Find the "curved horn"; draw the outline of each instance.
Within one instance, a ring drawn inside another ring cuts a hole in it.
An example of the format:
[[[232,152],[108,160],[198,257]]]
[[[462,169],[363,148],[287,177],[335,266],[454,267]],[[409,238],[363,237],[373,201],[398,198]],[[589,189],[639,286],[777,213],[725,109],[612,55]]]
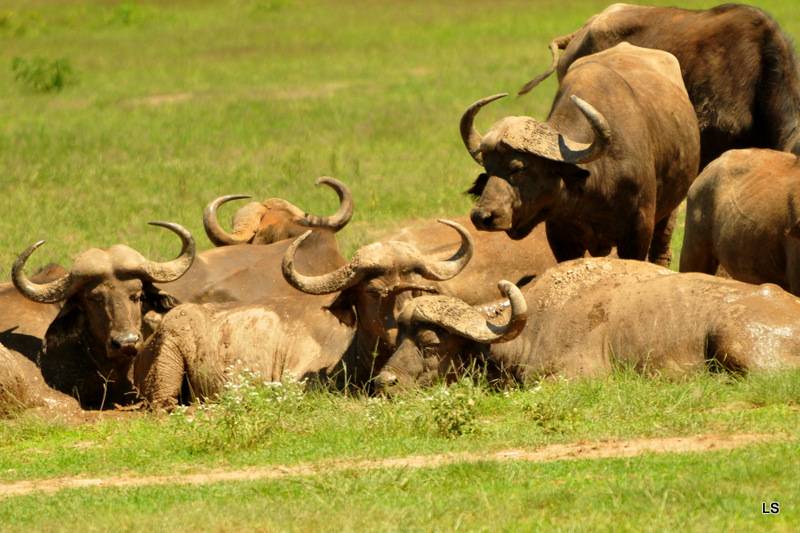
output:
[[[275,209],[279,208],[288,212],[296,219],[298,223],[304,226],[322,228],[326,228],[336,233],[341,229],[349,222],[352,217],[354,209],[354,205],[352,195],[348,187],[338,180],[330,177],[321,177],[315,180],[315,185],[322,183],[327,185],[334,189],[339,197],[340,201],[340,206],[335,214],[327,217],[313,215],[306,213],[286,200],[274,198],[266,201],[265,204],[271,209]]]
[[[450,332],[473,341],[488,344],[507,342],[516,338],[523,329],[527,321],[527,305],[524,297],[518,288],[510,282],[503,280],[498,285],[503,292],[509,299],[509,304],[511,308],[511,317],[505,325],[495,325],[487,321],[485,315],[461,300],[444,297],[449,301],[449,305],[442,305],[443,297],[417,298],[409,304],[414,306],[413,313],[416,318],[438,326]]]
[[[208,204],[204,211],[203,222],[206,233],[210,241],[217,247],[230,245],[245,244],[249,242],[255,234],[255,229],[247,235],[244,235],[240,232],[233,234],[226,232],[221,226],[218,221],[216,213],[218,208],[223,204],[233,200],[251,198],[251,195],[226,195],[218,198]]]
[[[602,155],[607,148],[611,138],[611,129],[603,115],[592,106],[573,94],[571,100],[588,120],[594,133],[594,138],[591,144],[573,148],[567,146],[562,137],[559,136],[559,146],[564,162],[576,164],[588,163],[596,159]]]
[[[474,118],[483,106],[493,101],[507,96],[507,93],[503,93],[484,98],[472,104],[462,116],[460,123],[460,131],[462,139],[469,153],[478,164],[483,165],[483,159],[480,150],[480,145],[482,140],[482,136],[474,125]]]
[[[76,279],[69,273],[54,280],[48,283],[38,284],[29,280],[24,273],[24,266],[27,260],[32,253],[46,241],[39,241],[22,252],[15,261],[12,268],[12,280],[14,285],[20,293],[29,299],[41,303],[54,303],[65,300],[72,295],[79,285]]]
[[[450,279],[454,277],[464,269],[473,256],[475,247],[473,238],[467,229],[457,223],[447,220],[439,219],[438,222],[445,224],[454,228],[461,235],[461,246],[453,256],[446,260],[435,263],[425,263],[425,271],[421,273],[424,278],[438,281],[442,281]]]
[[[294,256],[301,243],[313,232],[309,230],[291,244],[283,256],[282,267],[283,276],[290,285],[300,291],[311,294],[321,295],[343,290],[357,283],[363,278],[364,274],[362,270],[354,267],[351,262],[330,273],[318,276],[309,277],[298,273],[294,266]]]
[[[182,242],[182,249],[177,258],[171,261],[161,262],[146,261],[141,264],[139,271],[145,280],[158,283],[165,283],[173,281],[181,277],[189,268],[194,260],[196,252],[196,247],[194,239],[189,231],[179,224],[167,222],[150,222],[147,224],[164,227],[172,231],[180,237]]]
[[[322,217],[305,214],[304,217],[308,222],[309,226],[330,228],[333,232],[337,232],[349,223],[353,215],[354,209],[354,204],[352,195],[348,187],[335,178],[324,176],[315,180],[315,185],[323,184],[327,185],[335,190],[340,200],[340,205],[335,214],[328,217]]]

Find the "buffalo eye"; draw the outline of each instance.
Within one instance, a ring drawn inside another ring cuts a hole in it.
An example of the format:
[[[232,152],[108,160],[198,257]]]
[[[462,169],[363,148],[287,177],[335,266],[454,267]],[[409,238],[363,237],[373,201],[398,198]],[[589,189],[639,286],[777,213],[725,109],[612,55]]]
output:
[[[489,177],[487,173],[481,173],[476,179],[471,187],[464,194],[476,196],[481,196],[488,181]]]

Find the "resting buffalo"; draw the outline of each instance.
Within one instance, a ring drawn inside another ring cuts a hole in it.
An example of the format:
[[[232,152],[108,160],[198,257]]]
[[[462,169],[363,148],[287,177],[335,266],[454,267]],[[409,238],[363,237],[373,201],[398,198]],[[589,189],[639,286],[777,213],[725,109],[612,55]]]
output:
[[[483,137],[474,126],[474,117],[483,106],[505,94],[485,98],[470,106],[461,119],[461,135],[470,154],[485,169],[468,192],[480,196],[470,215],[479,230],[504,231],[514,240],[525,237],[541,222],[545,222],[547,237],[558,262],[582,257],[587,250],[593,255],[607,255],[616,244],[619,258],[648,260],[663,265],[669,265],[670,241],[678,207],[699,170],[699,136],[697,121],[683,85],[677,60],[665,51],[642,49],[624,43],[575,62],[562,82],[546,123],[527,117],[507,117],[499,121]]]
[[[239,209],[233,216],[233,232],[229,233],[222,229],[217,219],[216,213],[219,206],[234,199],[251,198],[246,195],[234,195],[224,196],[213,201],[207,206],[204,215],[204,227],[209,238],[215,246],[224,246],[242,244],[268,244],[282,240],[300,236],[310,228],[323,228],[333,233],[343,228],[353,216],[353,199],[349,190],[341,181],[328,177],[320,177],[315,182],[315,186],[321,183],[331,187],[338,193],[340,205],[336,213],[328,218],[307,214],[284,199],[272,198],[262,202],[252,202]]]
[[[288,284],[282,276],[280,266],[283,255],[294,240],[290,238],[267,245],[256,246],[247,244],[218,247],[199,252],[189,270],[180,278],[172,282],[155,285],[160,289],[169,293],[180,303],[196,303],[249,302],[269,297],[298,295],[302,293]],[[341,254],[335,234],[323,229],[314,229],[297,253],[297,262],[307,273],[320,274],[347,264],[346,258]]]
[[[75,399],[48,386],[43,379],[41,371],[33,361],[16,351],[11,350],[0,344],[0,417],[16,414],[22,410],[36,408],[47,416],[54,415],[66,415],[79,412],[80,408],[78,403]]]
[[[680,272],[700,272],[714,274],[720,264],[732,278],[749,283],[774,283],[796,295],[800,295],[800,242],[798,232],[800,228],[800,165],[796,155],[765,149],[730,150],[706,167],[689,190],[687,204],[685,236],[680,260]]]
[[[48,303],[35,302],[22,295],[11,282],[0,284],[0,343],[10,350],[18,352],[35,362],[42,345],[42,341],[49,326],[59,313],[62,307],[62,302]],[[55,264],[49,264],[30,278],[34,283],[44,283],[52,281],[68,273],[63,267]]]
[[[319,217],[306,214],[285,200],[274,198],[261,203],[254,202],[236,212],[233,221],[233,234],[226,233],[217,222],[216,209],[226,201],[244,196],[226,196],[211,202],[205,211],[204,225],[210,240],[218,247],[198,253],[188,272],[177,281],[158,286],[171,294],[181,303],[195,303],[253,301],[268,297],[297,295],[301,293],[290,286],[281,275],[280,261],[293,240],[310,229],[314,231],[297,253],[297,263],[304,272],[318,274],[330,271],[345,264],[346,260],[341,253],[334,233],[346,225],[353,213],[352,195],[344,184],[334,178],[320,177],[315,183],[323,183],[333,188],[340,197],[340,207],[333,217]]]
[[[155,282],[166,283],[181,276],[191,265],[195,252],[194,239],[186,229],[174,223],[152,222],[171,230],[182,239],[182,251],[175,260],[159,263],[150,261],[134,250],[124,245],[114,245],[109,250],[89,249],[78,255],[70,272],[47,283],[35,283],[24,275],[24,265],[29,257],[44,241],[36,243],[21,254],[12,266],[12,279],[19,292],[35,302],[48,303],[63,302],[63,307],[46,332],[38,362],[47,383],[59,391],[75,396],[85,408],[93,408],[128,403],[134,399],[127,371],[143,341],[142,318],[150,309],[163,313],[175,304],[174,300],[154,286]]]
[[[470,233],[474,242],[475,250],[473,257],[458,276],[434,284],[436,293],[458,297],[471,304],[478,304],[498,298],[496,283],[503,279],[509,279],[521,287],[550,267],[555,265],[556,261],[548,243],[543,227],[537,227],[525,238],[515,241],[502,232],[490,232],[478,231],[467,215],[452,220],[462,226]],[[431,224],[414,228],[406,228],[379,238],[378,242],[398,241],[409,243],[425,254],[447,256],[458,244],[459,237],[443,224]]]
[[[346,265],[323,275],[315,276],[300,274],[293,260],[306,235],[294,241],[284,257],[282,268],[287,280],[306,295],[269,298],[253,303],[197,304],[180,305],[167,314],[154,334],[145,344],[135,362],[134,382],[150,407],[171,409],[179,400],[184,382],[192,395],[202,398],[220,390],[226,369],[240,370],[244,367],[259,372],[265,381],[279,381],[285,371],[292,372],[302,378],[333,379],[340,387],[349,384],[364,386],[394,348],[396,333],[396,297],[406,291],[430,291],[433,283],[451,278],[460,272],[471,258],[474,246],[469,232],[456,224],[444,221],[460,233],[462,245],[448,259],[431,261],[414,247],[402,242],[373,243],[358,250]]]
[[[61,303],[40,303],[34,302],[25,297],[9,282],[0,284],[0,415],[11,414],[21,409],[38,408],[46,414],[63,414],[70,411],[78,411],[79,407],[75,399],[53,389],[45,383],[40,370],[35,363],[42,348],[42,342],[49,326],[61,310]],[[67,273],[60,265],[50,264],[35,274],[32,279],[39,283],[51,281]]]
[[[791,43],[771,17],[758,8],[743,5],[727,4],[707,10],[688,10],[675,7],[659,7],[615,4],[591,18],[577,32],[554,39],[549,45],[553,55],[553,65],[549,70],[524,86],[519,93],[524,94],[557,69],[558,81],[563,80],[572,64],[580,58],[612,47],[623,41],[633,45],[667,51],[678,59],[685,84],[699,121],[702,150],[701,165],[704,166],[728,149],[751,147],[771,148],[800,154],[800,82],[795,55]],[[565,50],[559,60],[558,49]]]
[[[505,289],[510,295],[510,305],[496,316],[493,308],[474,308],[457,299],[440,296],[423,296],[412,301],[399,316],[398,348],[376,378],[378,389],[388,392],[449,377],[452,372],[478,362],[485,362],[495,378],[509,378],[528,385],[549,376],[578,377],[601,377],[617,366],[645,373],[681,374],[708,368],[721,368],[740,373],[800,366],[800,300],[770,283],[758,286],[702,274],[680,274],[649,263],[606,258],[590,258],[566,262],[551,269],[521,292],[508,282]]]

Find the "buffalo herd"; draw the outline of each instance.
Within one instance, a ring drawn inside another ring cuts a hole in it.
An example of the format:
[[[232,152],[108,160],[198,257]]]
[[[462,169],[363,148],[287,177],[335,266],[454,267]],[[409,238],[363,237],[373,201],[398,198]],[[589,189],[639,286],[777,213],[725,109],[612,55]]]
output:
[[[43,244],[33,244],[13,263],[11,281],[0,285],[0,415],[31,407],[46,409],[166,409],[215,396],[236,369],[257,371],[266,381],[280,381],[286,371],[332,389],[355,389],[368,394],[392,394],[455,377],[469,368],[481,367],[495,384],[532,384],[549,377],[598,378],[622,366],[644,373],[675,375],[709,369],[740,373],[800,367],[800,78],[791,42],[767,13],[747,5],[726,5],[704,10],[613,4],[571,34],[552,40],[553,66],[519,90],[523,95],[556,71],[559,85],[546,121],[509,115],[481,133],[475,123],[480,109],[505,94],[480,98],[463,112],[459,131],[469,154],[483,169],[467,192],[477,199],[470,214],[388,234],[344,257],[335,236],[353,217],[354,203],[347,185],[329,176],[316,180],[336,191],[341,203],[332,216],[314,216],[280,198],[246,204],[235,213],[230,233],[216,220],[219,206],[248,196],[224,196],[209,203],[202,218],[212,249],[197,253],[193,235],[177,223],[153,222],[178,236],[182,248],[172,261],[155,262],[125,245],[83,251],[68,269],[53,264],[28,277],[24,264]],[[670,269],[670,243],[679,210],[686,203],[686,228],[678,273]]]

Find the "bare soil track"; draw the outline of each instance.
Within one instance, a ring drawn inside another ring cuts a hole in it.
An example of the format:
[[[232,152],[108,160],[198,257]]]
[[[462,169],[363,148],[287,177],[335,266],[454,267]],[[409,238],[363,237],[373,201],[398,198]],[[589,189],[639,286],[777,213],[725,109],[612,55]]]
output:
[[[238,470],[216,469],[200,473],[139,477],[127,475],[99,478],[90,478],[81,476],[31,480],[0,484],[0,499],[40,492],[52,493],[67,488],[96,487],[125,487],[164,484],[202,484],[229,481],[245,481],[263,479],[280,479],[293,476],[311,476],[351,469],[369,470],[383,468],[416,468],[437,467],[462,462],[495,461],[519,461],[546,462],[566,460],[599,459],[637,456],[649,453],[681,453],[726,450],[759,443],[777,442],[788,438],[783,434],[744,434],[724,435],[707,434],[685,437],[651,438],[617,441],[582,442],[550,445],[537,449],[525,449],[519,448],[484,454],[468,453],[450,453],[375,460],[353,461],[335,461],[287,466],[253,467]]]

